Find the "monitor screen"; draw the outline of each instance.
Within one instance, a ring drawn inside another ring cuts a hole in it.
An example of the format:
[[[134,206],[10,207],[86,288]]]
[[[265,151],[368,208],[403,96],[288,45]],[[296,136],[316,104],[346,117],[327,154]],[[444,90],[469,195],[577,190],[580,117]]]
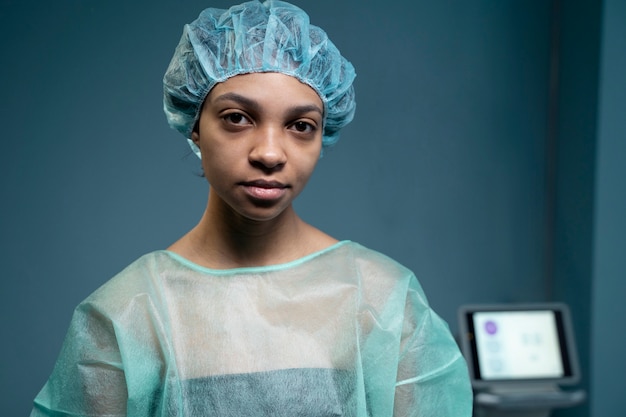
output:
[[[461,346],[468,363],[474,386],[485,386],[495,383],[535,381],[548,381],[558,383],[574,382],[578,375],[568,310],[564,304],[551,304],[519,305],[510,306],[498,305],[465,306],[460,309]]]

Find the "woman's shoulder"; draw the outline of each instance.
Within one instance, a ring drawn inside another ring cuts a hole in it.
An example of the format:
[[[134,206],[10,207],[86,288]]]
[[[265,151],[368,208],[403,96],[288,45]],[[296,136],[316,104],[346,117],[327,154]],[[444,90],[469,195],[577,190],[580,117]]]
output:
[[[418,284],[412,271],[389,256],[352,241],[342,241],[328,254],[333,257],[324,262],[330,270],[330,274],[343,277],[359,287],[364,296],[372,298],[380,297],[385,298],[384,294],[395,294],[400,297],[407,292],[409,288]]]
[[[359,269],[366,270],[379,273],[384,272],[397,276],[409,276],[413,275],[411,270],[391,257],[376,250],[367,247],[359,243],[351,241],[343,241],[343,248],[349,255],[352,260]]]
[[[103,284],[87,297],[78,307],[88,305],[99,309],[110,310],[114,310],[123,306],[127,306],[136,297],[154,294],[158,286],[158,278],[167,267],[172,262],[166,251],[154,251],[141,256],[127,266],[118,273]]]

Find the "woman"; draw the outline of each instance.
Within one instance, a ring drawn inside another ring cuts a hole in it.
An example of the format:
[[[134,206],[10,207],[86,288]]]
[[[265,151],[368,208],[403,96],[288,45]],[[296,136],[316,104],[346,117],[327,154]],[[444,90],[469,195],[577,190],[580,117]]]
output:
[[[352,119],[355,107],[353,87],[354,71],[321,29],[309,24],[307,15],[296,7],[279,1],[252,2],[226,10],[208,9],[186,28],[164,78],[164,107],[170,125],[183,133],[200,159],[210,187],[207,208],[197,226],[166,250],[144,255],[86,299],[77,308],[53,374],[36,399],[31,416],[471,416],[471,395],[466,366],[446,325],[429,307],[414,275],[395,261],[350,241],[339,241],[300,220],[291,203],[305,186],[324,148],[336,143],[339,130]]]

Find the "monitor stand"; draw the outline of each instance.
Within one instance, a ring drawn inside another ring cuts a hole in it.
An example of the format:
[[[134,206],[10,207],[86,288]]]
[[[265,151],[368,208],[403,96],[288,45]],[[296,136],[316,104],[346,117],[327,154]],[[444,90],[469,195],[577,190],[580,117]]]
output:
[[[584,391],[563,391],[557,385],[536,383],[537,384],[520,384],[497,386],[492,387],[487,390],[475,393],[475,407],[476,417],[549,417],[553,409],[570,407],[582,403],[585,399],[586,395]]]
[[[551,413],[551,410],[535,411],[527,411],[505,410],[483,409],[476,409],[474,416],[477,417],[549,417]]]

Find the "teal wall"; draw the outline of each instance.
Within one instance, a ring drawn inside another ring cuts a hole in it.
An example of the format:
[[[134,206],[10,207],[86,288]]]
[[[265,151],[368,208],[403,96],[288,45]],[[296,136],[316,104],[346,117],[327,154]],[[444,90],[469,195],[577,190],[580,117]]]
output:
[[[592,294],[591,368],[590,377],[592,390],[591,415],[601,417],[623,414],[623,377],[626,373],[626,340],[624,336],[626,309],[623,297],[626,292],[626,188],[624,181],[626,174],[626,85],[626,2],[619,0],[604,0],[603,18],[597,146],[595,192],[593,289]]]
[[[552,4],[543,0],[422,1],[299,0],[315,24],[322,26],[357,69],[357,115],[334,150],[327,154],[297,205],[302,217],[338,238],[354,240],[390,255],[415,271],[436,310],[456,329],[456,308],[464,303],[563,300],[573,304],[585,370],[584,387],[611,385],[596,372],[611,366],[602,355],[611,334],[601,325],[614,311],[599,309],[614,292],[615,273],[602,270],[617,259],[597,264],[611,246],[603,230],[619,221],[609,199],[619,185],[605,181],[618,145],[612,140],[625,130],[609,112],[625,102],[609,95],[613,81],[599,82],[600,62],[607,81],[624,69],[614,23],[601,29],[601,7],[592,1],[564,2],[557,27]],[[195,224],[205,205],[206,185],[197,175],[200,167],[181,137],[167,127],[161,108],[161,79],[183,28],[204,7],[231,4],[224,1],[1,0],[0,5],[0,49],[3,59],[0,89],[4,103],[0,126],[0,243],[2,266],[0,321],[7,341],[0,348],[0,393],[2,415],[25,415],[52,368],[75,304],[142,253],[166,246]],[[551,55],[556,27],[561,32],[559,100],[550,101]],[[583,408],[562,414],[573,416],[589,409]],[[598,108],[598,85],[604,93]],[[594,206],[598,216],[594,230]]]

